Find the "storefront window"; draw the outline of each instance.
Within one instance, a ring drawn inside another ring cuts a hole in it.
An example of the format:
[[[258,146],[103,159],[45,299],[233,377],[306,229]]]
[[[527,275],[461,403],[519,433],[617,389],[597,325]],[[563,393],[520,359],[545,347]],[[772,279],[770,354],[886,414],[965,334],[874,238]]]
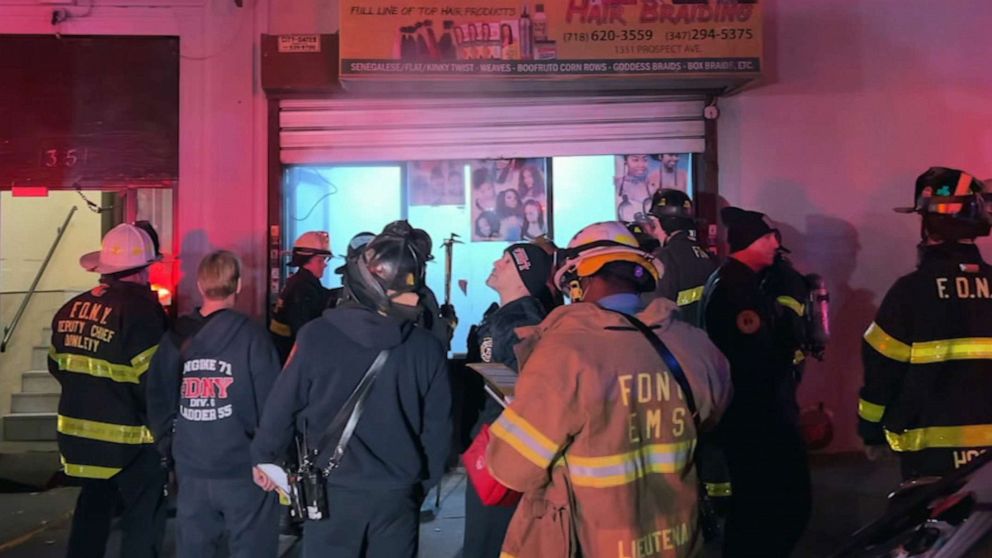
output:
[[[425,229],[432,236],[434,259],[427,265],[427,283],[442,304],[445,296],[445,240],[454,236],[450,298],[460,318],[452,343],[452,353],[465,353],[468,328],[480,321],[486,309],[498,298],[485,284],[493,264],[507,246],[543,226],[550,237],[563,247],[577,231],[590,223],[617,219],[618,162],[623,156],[604,155],[507,160],[410,162],[374,165],[293,166],[286,171],[284,186],[284,246],[288,251],[297,235],[309,230],[327,230],[331,236],[333,253],[344,256],[349,238],[362,231],[379,232],[385,224],[397,219],[408,219],[413,226]],[[336,258],[322,279],[326,287],[340,286],[340,277],[332,271],[344,261]],[[502,194],[513,189],[515,194]]]
[[[286,253],[290,251],[295,240],[302,233],[313,230],[326,231],[330,234],[332,252],[337,256],[328,267],[321,279],[325,286],[331,288],[341,286],[340,278],[333,270],[341,265],[349,240],[356,234],[363,231],[379,232],[387,223],[403,218],[404,198],[401,186],[401,165],[394,164],[373,166],[298,166],[287,169],[284,178],[283,248]]]

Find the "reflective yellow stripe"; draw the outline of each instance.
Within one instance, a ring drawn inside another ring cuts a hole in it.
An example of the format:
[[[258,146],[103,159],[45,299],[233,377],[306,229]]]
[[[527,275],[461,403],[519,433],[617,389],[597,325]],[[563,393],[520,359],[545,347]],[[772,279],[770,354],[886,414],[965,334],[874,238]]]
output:
[[[956,339],[938,340],[926,342],[913,343],[911,350],[911,362],[915,364],[924,364],[955,360],[987,359],[992,358],[992,338],[960,338]]]
[[[796,299],[792,297],[788,296],[780,296],[775,299],[778,303],[792,310],[799,316],[803,316],[805,311],[805,306]]]
[[[879,422],[882,420],[885,410],[885,406],[872,403],[863,399],[859,399],[858,406],[858,416],[863,419],[869,422]]]
[[[499,556],[499,558],[515,558],[517,557],[506,552],[501,552]]]
[[[699,287],[683,290],[678,293],[676,302],[678,306],[685,306],[701,300],[703,296],[704,286],[699,286]]]
[[[873,322],[866,331],[864,335],[864,340],[878,352],[888,358],[901,362],[910,362],[912,348],[910,346],[888,335],[877,323]]]
[[[121,471],[121,468],[105,467],[90,465],[85,465],[73,464],[66,462],[65,458],[60,456],[61,462],[66,475],[74,477],[101,479],[107,479],[111,478]]]
[[[291,337],[292,333],[290,328],[288,325],[278,321],[274,319],[271,319],[269,328],[270,332],[283,337]]]
[[[918,451],[931,448],[969,448],[988,447],[992,446],[992,425],[979,425],[930,427],[910,430],[900,434],[888,431],[885,434],[890,447],[895,451],[903,452],[910,451]]]
[[[56,362],[59,369],[63,371],[85,374],[97,377],[107,378],[117,382],[126,383],[140,383],[140,377],[147,370],[153,356],[158,349],[158,345],[154,345],[133,358],[129,364],[117,364],[104,360],[77,354],[67,353],[57,353],[53,346],[49,352],[49,358]]]
[[[492,425],[490,429],[491,434],[505,442],[530,461],[541,468],[547,467],[559,448],[553,442],[542,434],[533,426],[513,410],[508,407]]]
[[[730,482],[724,483],[705,483],[705,489],[709,497],[728,497],[732,495],[732,486]]]
[[[88,439],[121,444],[149,444],[153,442],[153,437],[145,426],[121,425],[75,418],[58,415],[57,431],[62,434]]]
[[[651,444],[628,453],[598,457],[580,457],[569,455],[567,459],[570,477],[575,485],[599,488],[621,486],[652,473],[663,474],[682,473],[690,462],[695,444],[695,439],[686,442],[662,444]]]
[[[956,360],[992,359],[992,338],[987,337],[947,339],[913,343],[908,345],[890,336],[875,323],[871,323],[863,338],[877,351],[888,358],[901,362],[909,362],[913,364],[928,364]]]

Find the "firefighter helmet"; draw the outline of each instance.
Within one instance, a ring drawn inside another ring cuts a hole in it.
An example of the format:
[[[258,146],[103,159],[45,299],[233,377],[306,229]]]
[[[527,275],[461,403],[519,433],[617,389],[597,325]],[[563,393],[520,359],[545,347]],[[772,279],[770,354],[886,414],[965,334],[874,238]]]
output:
[[[145,231],[131,224],[124,223],[118,225],[109,231],[102,239],[101,250],[84,254],[79,260],[80,266],[89,271],[107,275],[140,270],[159,260],[153,242]]]
[[[394,225],[388,225],[386,230],[368,243],[360,255],[347,261],[344,272],[344,285],[348,296],[363,305],[384,314],[411,321],[415,320],[419,314],[420,308],[394,302],[395,297],[408,292],[419,292],[424,286],[425,258],[413,241],[410,226],[398,227]]]
[[[659,219],[664,224],[666,220],[674,221],[676,218],[680,224],[688,222],[689,227],[693,226],[694,220],[693,204],[690,197],[684,192],[680,190],[668,188],[662,188],[655,192],[651,201],[650,213]]]
[[[992,228],[992,216],[988,213],[992,207],[989,203],[989,195],[986,191],[986,185],[964,171],[941,167],[932,167],[917,178],[915,186],[915,198],[913,207],[896,208],[895,211],[903,213],[920,213],[923,217],[922,233],[923,238],[934,237],[944,241],[952,241],[990,235]]]
[[[345,260],[350,260],[355,258],[360,255],[361,251],[376,235],[370,232],[361,232],[352,237],[347,246]],[[342,275],[346,267],[345,263],[334,270],[334,274]]]
[[[308,231],[299,236],[294,244],[292,251],[291,266],[300,267],[304,265],[314,256],[331,256],[330,245],[330,238],[328,233],[323,231]]]
[[[578,232],[572,239],[567,248],[557,254],[557,270],[554,277],[555,285],[564,292],[569,292],[573,301],[581,300],[583,294],[578,282],[580,278],[592,276],[599,272],[605,265],[616,262],[627,262],[633,265],[633,279],[639,282],[640,290],[649,291],[654,289],[663,272],[663,267],[660,261],[640,248],[637,241],[622,223],[614,221],[591,224]]]

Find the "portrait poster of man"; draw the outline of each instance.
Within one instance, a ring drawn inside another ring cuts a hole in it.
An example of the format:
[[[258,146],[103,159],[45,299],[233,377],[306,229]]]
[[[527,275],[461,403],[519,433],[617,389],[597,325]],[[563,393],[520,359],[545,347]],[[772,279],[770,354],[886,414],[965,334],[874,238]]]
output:
[[[465,161],[415,161],[407,164],[407,171],[408,205],[418,206],[465,205]]]
[[[615,157],[615,174],[614,178],[615,198],[618,219],[625,222],[635,221],[638,215],[648,211],[652,195],[660,188],[671,188],[689,192],[689,169],[691,154],[685,153],[662,153],[660,154],[628,154]]]
[[[547,199],[548,193],[546,158],[529,159],[489,159],[472,161],[470,165],[472,234],[472,241],[511,241],[530,240],[548,233]]]

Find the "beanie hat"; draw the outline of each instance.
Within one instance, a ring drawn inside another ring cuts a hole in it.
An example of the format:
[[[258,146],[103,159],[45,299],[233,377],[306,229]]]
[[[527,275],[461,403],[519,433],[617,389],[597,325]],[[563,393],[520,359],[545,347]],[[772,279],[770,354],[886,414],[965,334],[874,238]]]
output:
[[[548,283],[553,267],[553,257],[539,246],[535,244],[525,242],[511,245],[505,250],[510,256],[523,283],[529,293],[539,299],[548,289]]]
[[[745,249],[754,242],[767,234],[772,233],[779,235],[779,231],[765,214],[759,212],[741,209],[736,207],[725,207],[720,212],[721,218],[727,228],[727,239],[731,253]],[[781,246],[781,251],[790,252]]]

